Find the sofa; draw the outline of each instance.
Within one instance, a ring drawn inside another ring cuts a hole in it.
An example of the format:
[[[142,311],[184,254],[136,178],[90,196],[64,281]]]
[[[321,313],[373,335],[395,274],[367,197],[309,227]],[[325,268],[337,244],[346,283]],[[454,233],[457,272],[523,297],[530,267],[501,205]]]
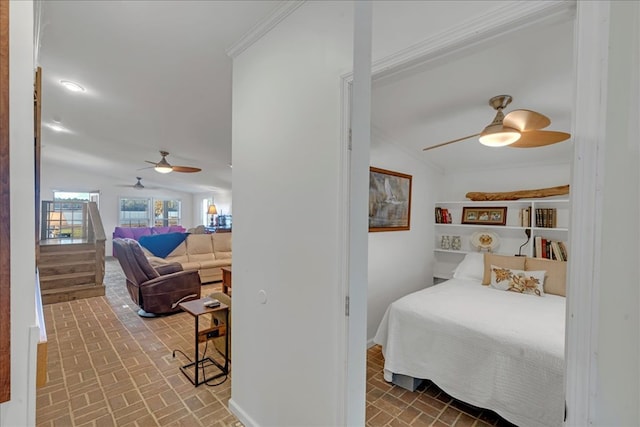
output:
[[[149,227],[121,227],[119,226],[115,227],[112,237],[113,239],[120,238],[124,239],[127,238],[139,241],[140,237],[144,236],[178,232],[184,233],[186,229],[178,224],[173,226],[169,226],[163,227],[159,226]],[[115,256],[115,248],[112,255]]]
[[[143,247],[145,254],[152,265],[156,266],[176,262],[180,263],[185,270],[197,270],[200,277],[201,283],[208,283],[222,280],[222,273],[221,268],[231,266],[232,262],[232,233],[213,233],[211,234],[189,234],[184,241],[177,246],[166,257],[158,257]]]

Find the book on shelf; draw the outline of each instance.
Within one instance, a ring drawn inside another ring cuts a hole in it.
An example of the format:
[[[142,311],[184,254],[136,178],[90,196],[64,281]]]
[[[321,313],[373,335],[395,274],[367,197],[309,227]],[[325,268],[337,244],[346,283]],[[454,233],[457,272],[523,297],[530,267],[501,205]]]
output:
[[[531,211],[530,207],[526,207],[528,208],[524,208],[520,209],[519,214],[519,223],[521,227],[530,227],[531,225]]]
[[[439,224],[452,224],[451,215],[447,208],[436,207],[435,210],[435,222]]]
[[[534,236],[534,257],[554,260],[567,261],[568,257],[566,246],[563,241],[554,241],[541,236]]]
[[[556,228],[556,222],[557,210],[554,208],[535,208],[535,226],[539,228]]]
[[[449,223],[448,218],[448,209],[444,208],[442,208],[442,222],[446,224],[448,224]]]

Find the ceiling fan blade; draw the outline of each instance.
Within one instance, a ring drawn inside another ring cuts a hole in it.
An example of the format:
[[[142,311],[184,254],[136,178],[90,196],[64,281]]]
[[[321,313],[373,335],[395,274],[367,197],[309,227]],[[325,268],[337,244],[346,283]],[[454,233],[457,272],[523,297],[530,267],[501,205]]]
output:
[[[444,146],[475,137],[481,135],[478,133],[453,140],[428,147],[424,148],[423,151],[427,151],[436,148]]]
[[[146,163],[149,163],[155,165],[159,162],[154,162],[145,160]]]
[[[517,129],[522,132],[542,129],[550,125],[551,121],[547,116],[532,110],[521,109],[512,111],[505,115],[503,122],[504,125]]]
[[[509,147],[522,148],[531,148],[544,146],[554,144],[568,139],[572,136],[569,133],[554,131],[533,130],[528,132],[523,132],[520,139],[514,143],[509,145]]]
[[[200,172],[201,170],[200,168],[184,166],[172,166],[173,171],[175,172],[192,173],[196,172]]]

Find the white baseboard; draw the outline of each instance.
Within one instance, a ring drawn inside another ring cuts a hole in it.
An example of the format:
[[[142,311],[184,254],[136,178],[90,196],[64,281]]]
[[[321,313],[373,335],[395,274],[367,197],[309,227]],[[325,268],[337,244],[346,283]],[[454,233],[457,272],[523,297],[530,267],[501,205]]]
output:
[[[233,399],[228,400],[228,407],[231,413],[232,413],[237,417],[240,422],[242,422],[245,427],[259,427],[259,424],[254,420],[243,410],[237,405]]]

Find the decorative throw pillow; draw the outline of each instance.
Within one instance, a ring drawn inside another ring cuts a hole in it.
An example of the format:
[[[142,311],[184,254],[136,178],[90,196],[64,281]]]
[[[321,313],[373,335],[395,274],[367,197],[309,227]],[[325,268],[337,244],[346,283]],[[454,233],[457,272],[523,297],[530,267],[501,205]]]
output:
[[[567,261],[557,261],[539,258],[526,258],[525,266],[525,270],[545,270],[546,274],[544,286],[545,293],[562,296],[566,296],[566,277]]]
[[[484,258],[484,275],[482,283],[484,285],[489,285],[491,281],[491,265],[499,266],[505,268],[521,270],[525,270],[525,257],[511,256],[499,255],[491,253],[485,253]]]
[[[452,276],[457,279],[480,281],[482,281],[484,272],[484,254],[477,252],[470,252],[465,255],[465,257],[456,268]]]
[[[544,295],[543,285],[546,271],[525,271],[512,269],[491,265],[491,287],[496,289],[521,293],[542,296]]]

